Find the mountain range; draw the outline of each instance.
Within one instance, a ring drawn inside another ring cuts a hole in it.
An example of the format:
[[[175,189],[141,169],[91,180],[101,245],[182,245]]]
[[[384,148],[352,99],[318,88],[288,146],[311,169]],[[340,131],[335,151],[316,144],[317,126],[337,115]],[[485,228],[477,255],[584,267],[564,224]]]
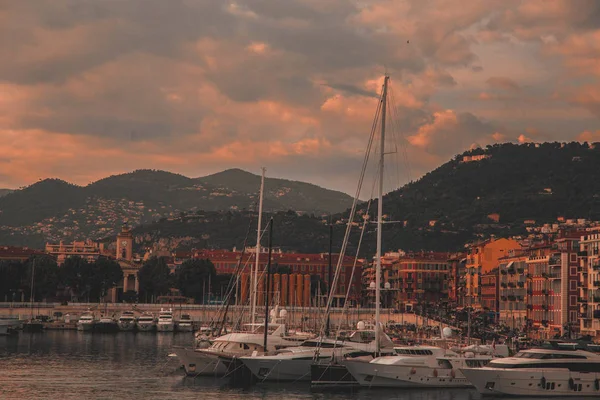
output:
[[[581,218],[600,221],[600,145],[574,142],[573,143],[501,144],[465,151],[422,177],[384,196],[384,213],[390,223],[384,225],[384,250],[458,250],[468,241],[488,236],[525,235],[530,224],[555,223],[558,219]],[[36,244],[51,241],[91,238],[112,238],[124,220],[135,226],[136,244],[146,246],[159,242],[168,249],[192,247],[229,248],[242,246],[249,225],[257,221],[253,206],[261,177],[239,170],[229,170],[208,177],[192,179],[167,172],[143,170],[107,178],[82,188],[59,180],[46,180],[0,198],[0,244]],[[306,183],[267,179],[265,209],[276,218],[274,244],[288,250],[319,252],[327,251],[329,229],[326,225],[329,220],[334,222],[335,247],[339,245],[347,219],[351,198],[343,193],[329,191]],[[374,248],[376,234],[370,225],[364,239],[366,255]],[[375,221],[376,200],[367,212],[365,202],[359,207]],[[323,218],[323,213],[334,213],[330,218]]]
[[[466,242],[491,236],[528,235],[527,227],[533,225],[552,224],[564,219],[600,220],[600,144],[574,143],[513,144],[509,143],[472,149],[461,154],[415,181],[384,196],[383,206],[385,217],[389,224],[384,224],[384,250],[424,250],[453,251],[460,250]],[[253,215],[240,213],[233,215],[214,214],[195,221],[164,221],[140,227],[136,230],[141,243],[149,244],[158,240],[170,241],[171,247],[184,246],[227,248],[242,245],[245,231]],[[326,252],[328,244],[327,221],[319,217],[298,216],[293,213],[276,213],[275,218],[275,236],[272,243],[287,250],[310,252]],[[346,212],[333,215],[334,227],[334,252],[339,248],[348,216]],[[364,237],[363,257],[372,255],[377,237],[374,228],[370,226]],[[358,241],[358,228],[351,237],[349,255],[355,250],[354,246]],[[372,221],[376,219],[377,201],[373,201],[368,212]],[[367,214],[366,203],[362,203],[361,211]]]
[[[0,243],[5,244],[31,243],[28,237],[36,243],[46,241],[96,239],[112,235],[125,222],[135,226],[166,218],[176,218],[184,214],[205,211],[255,209],[257,201],[261,177],[239,169],[230,169],[219,173],[199,178],[189,178],[182,175],[156,170],[139,170],[129,173],[108,177],[82,187],[57,179],[46,179],[20,190],[16,190],[0,197]],[[293,210],[320,215],[343,211],[351,205],[353,199],[346,194],[322,188],[312,184],[284,179],[265,178],[264,211]]]

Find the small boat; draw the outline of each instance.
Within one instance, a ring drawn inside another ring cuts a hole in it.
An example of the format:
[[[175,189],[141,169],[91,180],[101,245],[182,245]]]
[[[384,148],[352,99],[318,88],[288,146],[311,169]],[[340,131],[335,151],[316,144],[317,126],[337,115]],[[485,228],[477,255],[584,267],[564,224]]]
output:
[[[189,314],[182,314],[180,318],[176,323],[175,328],[178,332],[192,332],[193,330],[193,322]]]
[[[86,313],[81,316],[78,321],[77,325],[77,329],[78,331],[82,331],[91,332],[94,328],[95,322],[93,314],[89,313]]]
[[[15,330],[18,326],[20,322],[19,321],[18,319],[14,318],[9,318],[7,319],[0,319],[0,336],[9,335],[15,332]]]
[[[136,325],[134,314],[132,311],[126,311],[121,314],[121,315],[118,320],[117,324],[120,331],[132,331],[135,329]]]
[[[96,324],[95,323],[94,330],[95,332],[106,333],[114,333],[118,332],[119,328],[117,321],[113,317],[107,316],[102,316]]]
[[[136,326],[137,330],[141,332],[151,332],[156,330],[156,323],[155,319],[153,315],[149,313],[144,313],[137,319]]]
[[[26,332],[34,333],[41,332],[44,330],[44,322],[42,319],[38,318],[33,318],[23,323],[23,331]]]
[[[162,332],[173,332],[175,325],[173,317],[172,309],[165,310],[161,309],[158,319],[157,326],[157,331]]]

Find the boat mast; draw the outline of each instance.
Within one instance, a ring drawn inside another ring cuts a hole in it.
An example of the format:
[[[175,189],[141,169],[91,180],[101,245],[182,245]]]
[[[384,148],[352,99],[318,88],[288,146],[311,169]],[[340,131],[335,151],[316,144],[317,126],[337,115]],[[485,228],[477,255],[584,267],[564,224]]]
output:
[[[271,267],[272,245],[273,219],[272,216],[269,222],[268,254],[268,256],[266,278],[265,309],[265,314],[264,337],[264,348],[265,354],[267,351],[268,324],[269,320],[269,299],[270,279],[271,275],[270,271]],[[277,318],[276,314],[274,317]]]
[[[32,269],[31,284],[30,303],[30,313],[31,313],[30,318],[31,322],[33,319],[33,314],[34,294],[34,286],[35,280],[34,282],[35,270],[35,257],[34,255],[32,262]]]
[[[332,283],[333,279],[332,274],[332,256],[333,234],[333,226],[330,220],[329,229],[329,243],[328,266],[328,276],[329,296],[333,296],[333,288]],[[329,338],[330,330],[330,316],[331,315],[327,314],[327,319],[326,324],[325,335]]]
[[[383,205],[382,206],[383,192],[384,164],[385,140],[385,130],[387,99],[388,78],[387,74],[384,78],[381,115],[382,115],[381,124],[379,173],[378,202],[377,235],[376,273],[375,288],[375,301],[376,305],[375,326],[375,341],[376,355],[378,355],[380,350],[380,310],[381,268],[382,246],[382,227]]]
[[[259,198],[259,207],[258,224],[257,233],[256,254],[255,267],[253,273],[252,281],[251,302],[251,322],[254,324],[256,320],[257,293],[258,287],[258,275],[260,256],[260,242],[262,230],[262,214],[263,204],[264,182],[266,169],[262,167],[261,182]]]

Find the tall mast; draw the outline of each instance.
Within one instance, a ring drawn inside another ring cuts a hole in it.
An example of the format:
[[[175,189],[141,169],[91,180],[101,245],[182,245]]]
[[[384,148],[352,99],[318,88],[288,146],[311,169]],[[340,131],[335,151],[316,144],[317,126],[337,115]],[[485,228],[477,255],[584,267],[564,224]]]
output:
[[[34,286],[35,282],[34,278],[35,274],[35,257],[34,255],[32,262],[32,268],[31,283],[31,287],[30,302],[31,314],[30,319],[33,320],[33,313],[34,293]]]
[[[377,236],[376,272],[375,291],[376,314],[375,317],[375,334],[376,354],[378,354],[380,349],[380,311],[381,267],[382,245],[382,226],[383,204],[382,206],[383,192],[384,164],[385,140],[385,126],[386,120],[387,94],[388,82],[389,78],[386,74],[384,78],[383,92],[382,97],[382,111],[380,143],[379,177],[378,200]]]
[[[270,271],[271,267],[272,245],[273,223],[273,217],[270,218],[269,225],[268,250],[268,258],[266,276],[266,282],[265,305],[264,340],[264,348],[265,354],[267,351],[268,326],[269,318],[269,306],[270,278],[271,274]],[[278,317],[275,314],[274,318]]]
[[[261,182],[259,198],[259,205],[258,226],[257,231],[256,254],[255,267],[253,273],[252,281],[251,302],[251,321],[254,325],[256,318],[257,293],[258,287],[258,275],[260,256],[260,242],[262,230],[262,216],[263,202],[264,184],[266,168],[262,167]]]

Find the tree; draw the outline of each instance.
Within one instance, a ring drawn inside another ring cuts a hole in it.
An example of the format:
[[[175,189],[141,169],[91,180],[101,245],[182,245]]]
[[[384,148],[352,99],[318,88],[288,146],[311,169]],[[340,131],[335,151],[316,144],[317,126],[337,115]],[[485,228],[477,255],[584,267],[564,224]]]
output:
[[[172,282],[172,277],[168,266],[165,261],[164,257],[153,257],[146,261],[138,273],[138,278],[140,290],[140,295],[147,301],[149,296],[150,297],[163,295],[168,293]]]
[[[60,281],[71,289],[71,292],[81,299],[87,298],[88,302],[90,298],[91,286],[91,277],[93,274],[92,268],[88,262],[80,257],[76,256],[74,257],[70,257],[66,259],[62,267],[59,269],[60,273]]]
[[[100,258],[92,264],[92,272],[90,285],[95,296],[99,298],[104,298],[110,289],[114,287],[123,280],[123,272],[118,262],[105,258]]]
[[[19,291],[23,290],[22,284],[24,279],[24,268],[22,262],[14,261],[4,260],[0,262],[0,299],[10,301],[16,301],[20,300]]]
[[[55,297],[57,292],[60,281],[59,276],[59,267],[54,259],[47,257],[39,257],[33,256],[23,265],[24,273],[23,275],[22,288],[27,296],[29,297],[31,293],[31,280],[34,261],[35,262],[34,279],[34,301],[39,301],[46,298]]]
[[[184,296],[193,297],[196,302],[200,302],[205,296],[206,291],[212,291],[208,285],[208,281],[215,282],[216,276],[216,270],[212,262],[207,259],[190,259],[183,262],[177,269],[175,273],[175,280],[176,286]]]

